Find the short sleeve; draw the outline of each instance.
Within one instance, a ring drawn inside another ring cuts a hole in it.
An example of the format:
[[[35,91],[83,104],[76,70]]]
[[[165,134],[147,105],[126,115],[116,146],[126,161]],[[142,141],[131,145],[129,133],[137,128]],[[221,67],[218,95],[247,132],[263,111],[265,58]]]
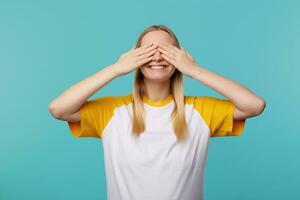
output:
[[[235,107],[233,103],[228,99],[222,99],[214,97],[203,96],[199,97],[195,97],[194,105],[201,114],[206,123],[210,130],[210,137],[227,136],[240,136],[244,129],[246,119],[242,120],[234,120],[234,111]]]
[[[69,129],[73,135],[77,138],[82,137],[90,137],[102,139],[103,131],[111,118],[112,118],[114,110],[118,105],[113,96],[104,96],[106,97],[101,97],[91,100],[86,101],[81,107],[79,111],[80,115],[80,122],[73,122],[67,121]]]

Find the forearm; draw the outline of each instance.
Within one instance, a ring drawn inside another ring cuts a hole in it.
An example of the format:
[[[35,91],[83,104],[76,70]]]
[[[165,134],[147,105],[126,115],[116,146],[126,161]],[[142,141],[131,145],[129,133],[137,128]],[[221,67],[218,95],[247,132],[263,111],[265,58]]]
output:
[[[100,71],[96,73],[77,83],[66,90],[49,104],[49,109],[54,115],[58,117],[64,114],[71,114],[77,111],[86,101],[92,95],[111,81],[118,76],[115,70],[116,65],[111,65],[104,68]]]
[[[227,98],[232,101],[234,105],[242,111],[252,113],[256,113],[259,107],[264,104],[264,100],[260,97],[256,95],[250,90],[241,84],[229,79],[225,77],[212,72],[204,68],[197,65],[197,66],[193,68],[192,78],[193,78],[206,85]]]

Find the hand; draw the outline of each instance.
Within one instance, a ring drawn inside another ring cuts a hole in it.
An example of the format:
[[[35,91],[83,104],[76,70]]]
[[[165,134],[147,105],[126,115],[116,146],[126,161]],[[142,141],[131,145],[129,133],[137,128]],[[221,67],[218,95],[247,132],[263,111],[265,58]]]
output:
[[[161,54],[164,59],[173,65],[180,71],[184,74],[188,76],[192,77],[193,72],[196,67],[197,66],[194,58],[183,48],[180,49],[175,46],[171,44],[166,44],[168,45],[158,45],[158,50],[163,54]]]
[[[134,47],[127,52],[121,55],[117,62],[115,64],[116,69],[115,67],[116,72],[120,75],[124,75],[139,67],[152,60],[153,54],[158,50],[156,49],[157,45],[150,43],[150,44],[136,48]]]

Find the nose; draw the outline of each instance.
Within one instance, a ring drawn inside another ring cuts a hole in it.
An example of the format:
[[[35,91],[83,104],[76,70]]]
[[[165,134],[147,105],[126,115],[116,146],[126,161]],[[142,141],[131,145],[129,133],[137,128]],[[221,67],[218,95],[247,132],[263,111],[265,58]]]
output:
[[[161,52],[157,50],[155,54],[153,56],[152,60],[155,61],[159,61],[163,60],[163,57],[161,56]]]

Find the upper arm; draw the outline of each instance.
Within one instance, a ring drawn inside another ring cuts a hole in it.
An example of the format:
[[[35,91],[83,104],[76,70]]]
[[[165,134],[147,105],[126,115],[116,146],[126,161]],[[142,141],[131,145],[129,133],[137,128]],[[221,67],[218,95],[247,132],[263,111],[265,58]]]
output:
[[[234,120],[245,120],[247,118],[253,117],[257,115],[258,114],[255,114],[247,113],[239,109],[235,106],[234,107]]]
[[[248,115],[239,109],[235,106],[234,107],[234,120],[243,120],[249,117]]]
[[[222,99],[214,97],[203,96],[201,97],[196,97],[194,104],[196,108],[201,114],[205,121],[211,132],[211,137],[218,136],[236,136],[241,135],[244,129],[245,123],[245,114],[236,108],[232,102],[228,99]]]
[[[77,112],[63,117],[68,123],[69,128],[72,134],[76,137],[87,137],[102,138],[103,131],[108,123],[112,117],[115,109],[118,105],[119,101],[118,101],[112,96],[104,96],[106,97],[101,97],[91,100],[86,101],[80,108]]]
[[[76,111],[75,113],[71,114],[66,114],[59,118],[62,120],[71,122],[76,123],[76,122],[80,122],[80,110]]]

